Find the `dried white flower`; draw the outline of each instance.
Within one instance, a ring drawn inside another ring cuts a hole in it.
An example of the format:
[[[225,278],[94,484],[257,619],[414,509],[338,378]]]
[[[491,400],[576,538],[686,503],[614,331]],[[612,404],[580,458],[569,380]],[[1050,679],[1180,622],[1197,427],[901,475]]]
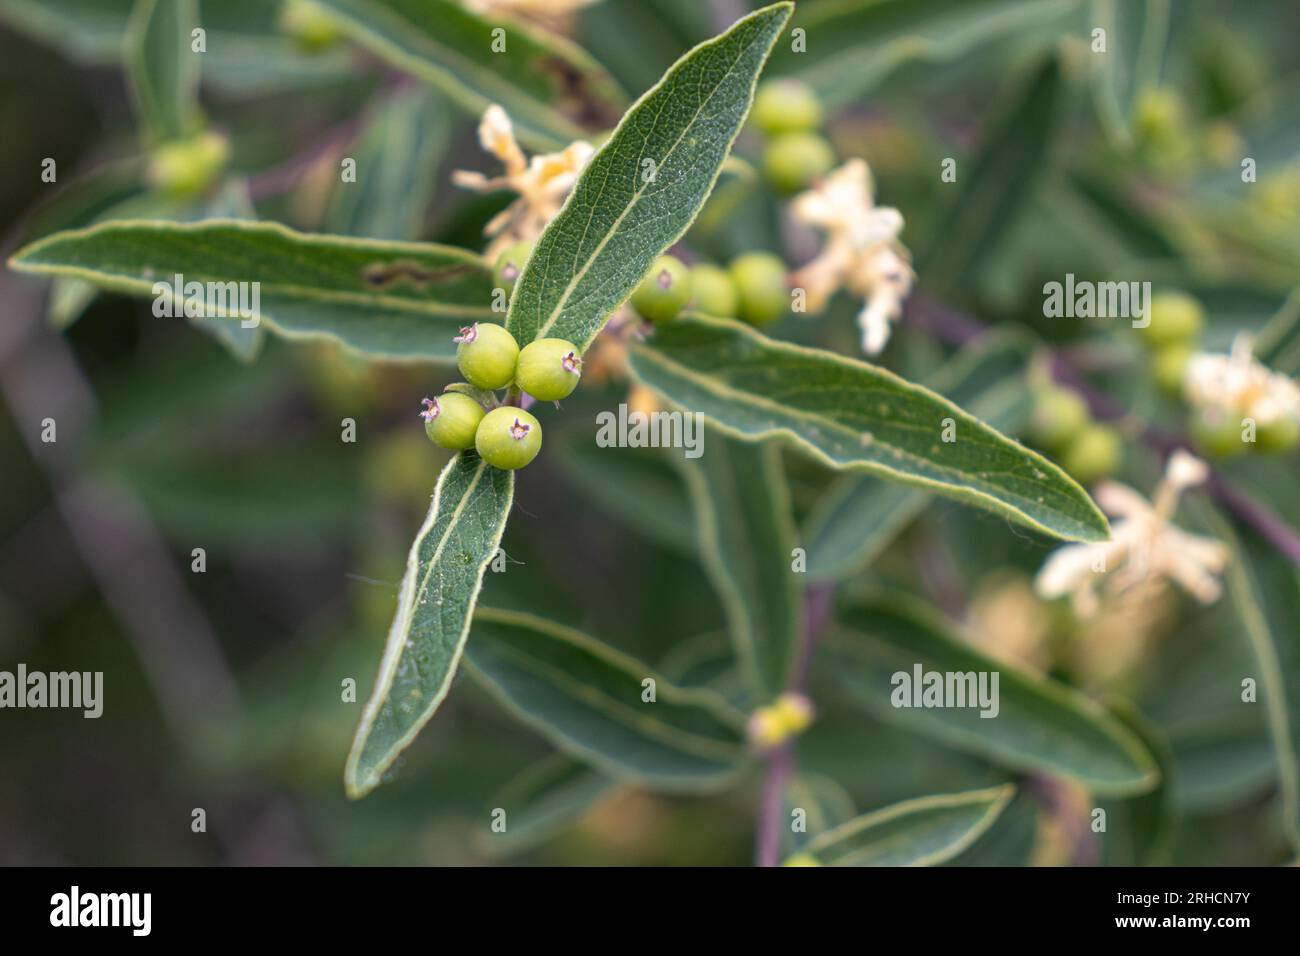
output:
[[[517,242],[530,242],[536,239],[561,207],[570,190],[595,151],[586,141],[576,141],[559,153],[537,155],[527,160],[514,135],[511,121],[502,107],[493,103],[485,112],[479,127],[479,138],[483,149],[499,158],[505,167],[504,175],[490,178],[478,172],[459,170],[453,171],[452,180],[458,186],[484,192],[502,189],[514,190],[520,196],[485,226],[484,234],[492,238],[485,254],[491,260],[505,248]]]
[[[1271,370],[1253,357],[1251,337],[1243,332],[1234,339],[1230,353],[1226,355],[1198,353],[1189,360],[1184,375],[1184,393],[1188,403],[1199,409],[1215,411],[1228,420],[1253,419],[1258,426],[1266,426],[1285,418],[1300,421],[1300,387],[1289,377]]]
[[[1100,507],[1115,518],[1110,541],[1097,544],[1071,544],[1057,550],[1046,560],[1035,581],[1035,592],[1048,599],[1069,595],[1079,616],[1089,617],[1099,609],[1099,589],[1113,597],[1140,585],[1157,585],[1167,580],[1175,582],[1201,604],[1212,604],[1223,592],[1218,578],[1230,559],[1229,547],[1216,539],[1190,534],[1171,524],[1182,491],[1205,482],[1209,473],[1205,463],[1180,449],[1172,455],[1151,503],[1131,488],[1115,482],[1102,482],[1094,493]]]
[[[862,159],[852,159],[826,176],[818,185],[793,199],[791,210],[795,220],[826,232],[826,242],[820,254],[790,277],[792,286],[804,289],[809,312],[819,313],[840,287],[866,299],[858,318],[865,354],[878,354],[889,340],[890,324],[901,316],[903,299],[910,293],[914,276],[907,249],[897,240],[905,222],[897,209],[874,206],[874,184],[869,167]]]

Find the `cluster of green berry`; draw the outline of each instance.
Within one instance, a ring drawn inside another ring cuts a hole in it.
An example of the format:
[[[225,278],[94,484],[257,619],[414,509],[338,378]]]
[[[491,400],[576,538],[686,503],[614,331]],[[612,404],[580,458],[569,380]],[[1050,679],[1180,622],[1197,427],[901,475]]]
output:
[[[790,195],[805,189],[834,166],[836,157],[833,147],[818,131],[823,121],[822,105],[813,90],[798,80],[780,79],[765,82],[759,88],[753,105],[752,118],[757,128],[768,140],[762,156],[762,168],[766,181],[779,195]]]
[[[660,256],[630,297],[630,304],[641,317],[656,325],[672,321],[688,304],[698,311],[709,315],[740,318],[756,326],[769,324],[788,312],[789,294],[786,285],[786,270],[784,262],[772,253],[757,251],[743,254],[735,258],[726,269],[712,263],[702,262],[689,269],[678,259],[670,255]]]
[[[1094,421],[1086,402],[1076,391],[1051,383],[1035,385],[1030,431],[1035,444],[1052,455],[1066,471],[1082,484],[1088,485],[1113,475],[1122,462],[1123,448],[1120,434],[1113,427]]]
[[[493,392],[508,387],[513,394],[525,393],[540,401],[559,401],[574,392],[581,375],[582,360],[575,345],[559,338],[541,338],[521,348],[508,330],[496,324],[479,323],[461,330],[457,339],[457,364],[466,382],[452,385],[437,399],[424,398],[422,415],[429,438],[442,447],[458,451],[474,448],[486,463],[508,471],[527,466],[540,451],[542,440],[541,424],[528,411],[511,403],[497,404]],[[478,398],[489,394],[490,410]]]

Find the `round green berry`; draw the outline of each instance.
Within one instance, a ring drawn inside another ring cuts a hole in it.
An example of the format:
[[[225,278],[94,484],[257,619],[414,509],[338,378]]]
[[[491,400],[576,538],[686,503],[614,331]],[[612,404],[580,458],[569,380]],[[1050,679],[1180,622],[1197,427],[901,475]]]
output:
[[[1282,454],[1294,451],[1300,443],[1300,421],[1290,416],[1284,416],[1270,422],[1257,425],[1256,440],[1256,447],[1261,452]]]
[[[582,360],[575,345],[565,340],[556,338],[543,338],[531,342],[522,349],[519,355],[516,376],[516,385],[539,401],[558,401],[570,395],[578,385],[581,376]]]
[[[1180,292],[1162,292],[1152,297],[1149,307],[1149,323],[1138,330],[1149,347],[1158,349],[1164,346],[1191,342],[1198,337],[1205,324],[1204,309],[1195,298]]]
[[[829,142],[819,134],[806,132],[784,134],[772,140],[765,149],[762,156],[762,169],[767,182],[779,194],[788,195],[802,191],[828,172],[835,164],[835,153]]]
[[[1176,397],[1182,394],[1185,370],[1195,350],[1190,344],[1174,343],[1159,347],[1152,357],[1152,374],[1157,387],[1167,394]]]
[[[753,120],[760,131],[768,136],[776,136],[787,133],[813,130],[821,125],[823,117],[822,105],[813,90],[806,84],[797,80],[783,79],[763,82],[758,88],[752,111]]]
[[[475,445],[480,456],[489,464],[504,470],[514,470],[524,467],[534,459],[540,450],[542,439],[541,427],[536,418],[526,411],[512,406],[500,406],[487,413],[479,424],[475,438]]]
[[[1077,392],[1057,386],[1050,386],[1038,391],[1035,396],[1030,424],[1034,442],[1042,448],[1055,451],[1064,447],[1077,435],[1089,426],[1091,418],[1087,404]]]
[[[1192,417],[1191,424],[1192,438],[1198,449],[1207,457],[1220,459],[1238,456],[1249,451],[1251,445],[1243,440],[1243,426],[1240,418],[1225,414],[1218,408],[1199,409]]]
[[[737,257],[730,265],[730,273],[738,294],[740,305],[740,317],[751,324],[758,326],[767,325],[784,315],[789,310],[789,295],[786,284],[786,268],[784,262],[774,254],[763,252],[750,252]]]
[[[692,297],[692,282],[690,272],[681,261],[670,255],[663,255],[658,258],[632,294],[630,301],[634,309],[644,318],[657,324],[672,321]]]
[[[725,317],[735,317],[739,308],[739,298],[734,284],[727,271],[711,263],[701,263],[692,268],[691,275],[693,298],[693,307],[699,311],[709,315]]]
[[[480,389],[493,390],[506,387],[514,378],[520,348],[513,337],[503,326],[487,323],[477,323],[460,330],[461,334],[454,339],[458,344],[457,363],[462,374],[469,383]]]
[[[1060,465],[1081,484],[1088,485],[1111,475],[1116,471],[1122,461],[1122,444],[1119,432],[1108,426],[1094,423],[1083,429],[1067,444],[1060,457]]]
[[[164,144],[155,151],[150,162],[148,176],[153,185],[168,196],[179,199],[191,199],[203,193],[218,177],[229,157],[229,143],[225,137],[214,131],[207,131],[193,137]]]
[[[423,398],[424,411],[420,413],[425,422],[426,435],[436,444],[442,447],[458,451],[474,447],[476,432],[485,414],[482,406],[471,398],[460,393],[450,392],[435,399]]]
[[[522,271],[533,248],[533,242],[520,242],[512,245],[503,250],[498,256],[494,268],[494,276],[495,286],[504,290],[508,296],[513,290],[515,283]]]
[[[319,6],[310,0],[290,0],[282,9],[280,20],[280,28],[295,40],[300,48],[308,52],[315,52],[329,48],[341,40],[342,34],[334,20]]]

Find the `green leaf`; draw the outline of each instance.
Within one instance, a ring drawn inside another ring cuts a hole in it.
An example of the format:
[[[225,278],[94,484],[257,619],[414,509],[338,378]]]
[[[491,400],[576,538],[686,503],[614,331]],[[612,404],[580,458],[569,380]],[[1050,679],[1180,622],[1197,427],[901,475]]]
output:
[[[504,855],[521,853],[542,843],[576,822],[589,810],[619,788],[617,781],[562,753],[549,756],[528,767],[491,798],[489,808],[505,810],[505,830],[484,836],[482,843],[490,853]]]
[[[1290,376],[1300,376],[1300,289],[1296,289],[1287,299],[1281,308],[1268,322],[1260,333],[1254,347],[1255,352],[1260,361],[1277,371]]]
[[[153,142],[165,142],[182,138],[193,131],[199,123],[198,89],[200,70],[200,55],[191,51],[191,31],[200,25],[197,0],[137,0],[127,31],[125,61],[137,107]]]
[[[122,51],[122,39],[134,5],[133,0],[0,0],[0,19],[12,27],[64,51],[75,62],[100,64],[118,62]]]
[[[412,546],[376,684],[358,727],[345,770],[345,787],[350,798],[361,798],[381,783],[385,772],[429,720],[447,694],[461,657],[484,572],[499,545],[513,498],[514,474],[491,467],[468,451],[453,458],[440,475],[426,519]]]
[[[940,296],[957,286],[995,246],[1024,202],[1033,194],[1033,186],[1049,164],[1050,153],[1063,109],[1065,90],[1060,63],[1052,56],[1031,76],[1015,88],[985,128],[982,147],[974,159],[960,165],[956,191],[945,211],[940,213],[917,257],[917,272],[926,286]]]
[[[1168,36],[1170,9],[1169,0],[1091,0],[1089,26],[1106,30],[1106,49],[1104,53],[1093,53],[1089,58],[1094,64],[1092,88],[1095,104],[1108,133],[1116,143],[1129,147],[1133,141],[1131,125],[1134,107],[1143,91],[1158,84]]]
[[[188,318],[191,324],[213,337],[240,362],[250,363],[257,359],[265,339],[265,329],[261,323],[247,327],[243,322],[232,322],[218,316],[202,315]],[[208,203],[200,219],[228,219],[253,220],[257,217],[246,180],[228,180]]]
[[[808,517],[803,534],[808,556],[809,580],[840,579],[866,567],[923,511],[930,496],[909,486],[890,483],[871,476],[845,475],[819,500]],[[1029,412],[1030,394],[1023,381],[1028,346],[1022,337],[1000,334],[989,336],[942,367],[928,385],[998,430],[1016,432],[1023,424]]]
[[[107,290],[153,297],[155,283],[182,274],[186,282],[260,282],[260,318],[274,331],[288,338],[331,338],[363,353],[392,358],[453,360],[455,353],[454,337],[459,326],[491,318],[492,275],[480,257],[453,247],[299,233],[275,223],[212,219],[197,223],[133,220],[104,223],[83,229],[57,233],[21,249],[9,262],[20,271],[83,279]]]
[[[622,110],[626,98],[602,67],[580,49],[556,35],[537,29],[520,20],[496,20],[480,17],[455,0],[318,0],[360,44],[399,68],[436,85],[472,112],[480,113],[491,103],[500,104],[511,117],[521,138],[543,149],[566,145],[584,135],[584,130],[608,126]]]
[[[1157,766],[1139,739],[1109,712],[1086,696],[1059,683],[1024,672],[1004,662],[987,657],[951,633],[947,624],[933,613],[898,596],[881,595],[864,599],[841,614],[842,629],[825,649],[831,671],[840,677],[859,701],[881,717],[926,736],[1013,769],[1041,771],[1071,777],[1103,795],[1143,794],[1158,784]],[[901,672],[911,680],[918,665],[924,674],[998,673],[997,716],[984,719],[980,707],[895,707],[893,697],[909,689],[894,677]]]
[[[399,90],[377,109],[350,155],[356,161],[357,181],[336,183],[326,222],[333,232],[382,239],[413,240],[421,235],[434,191],[439,164],[450,142],[450,118],[444,99],[436,93],[423,87]]]
[[[790,828],[782,828],[783,837],[782,844],[785,853],[793,853],[821,834],[848,822],[856,815],[853,801],[845,789],[833,779],[823,774],[801,773],[792,778],[785,792],[785,820],[794,820],[794,811],[802,811],[805,829],[801,831]]]
[[[972,844],[992,825],[1014,794],[1014,785],[1004,785],[999,787],[953,794],[929,796],[906,801],[860,816],[818,836],[801,851],[823,865],[840,866],[929,866],[945,862]]]
[[[744,755],[743,719],[710,690],[676,688],[644,664],[581,633],[527,614],[480,608],[466,655],[469,671],[511,712],[547,737],[560,749],[609,775],[665,790],[698,791],[726,786],[736,774]],[[645,701],[645,680],[654,680],[655,700]]]
[[[830,107],[845,106],[874,89],[890,74],[909,61],[941,62],[957,58],[980,44],[1004,36],[1028,33],[1078,6],[1077,0],[880,0],[876,2],[849,2],[841,1],[801,5],[791,25],[806,31],[806,50],[784,45],[773,52],[772,72],[794,77],[812,86]]]
[[[695,315],[657,329],[652,339],[630,350],[632,374],[675,404],[704,414],[726,432],[750,441],[780,436],[830,467],[859,470],[916,486],[983,507],[1045,533],[1067,539],[1106,540],[1109,525],[1085,492],[1055,464],[1004,436],[945,399],[886,370],[828,352],[771,340],[741,323]],[[957,441],[941,441],[945,418],[953,420]]]
[[[709,428],[699,459],[682,459],[681,468],[694,505],[700,552],[707,572],[722,601],[736,655],[756,700],[770,700],[787,687],[795,664],[795,651],[802,623],[803,593],[791,565],[796,542],[789,495],[777,445],[740,442]]]
[[[539,239],[515,288],[506,325],[521,344],[543,337],[565,338],[585,350],[613,311],[629,296],[659,254],[684,234],[709,195],[749,109],[755,83],[770,50],[789,17],[793,4],[786,2],[766,7],[738,21],[725,33],[700,45],[682,57],[624,116],[615,131],[588,164],[563,207]]]

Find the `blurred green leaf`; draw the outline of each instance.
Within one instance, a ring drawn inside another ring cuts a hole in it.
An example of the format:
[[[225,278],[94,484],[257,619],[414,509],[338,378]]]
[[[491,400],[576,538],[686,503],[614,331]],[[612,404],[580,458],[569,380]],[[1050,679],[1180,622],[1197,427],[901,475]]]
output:
[[[513,498],[514,474],[488,466],[472,452],[455,455],[440,475],[428,515],[411,548],[378,677],[358,728],[344,774],[348,796],[359,799],[380,784],[386,771],[429,720],[448,693],[464,648],[484,571],[498,549]]]
[[[199,122],[198,90],[200,71],[200,54],[191,52],[191,31],[200,26],[197,0],[137,0],[126,35],[125,64],[137,107],[152,142],[159,143],[180,139],[194,131]]]
[[[318,0],[321,6],[336,14],[342,26],[362,45],[399,68],[436,85],[475,114],[495,102],[505,109],[523,139],[545,149],[563,146],[583,136],[585,131],[612,123],[625,106],[625,97],[604,69],[579,48],[556,35],[536,29],[523,20],[498,20],[481,17],[454,0]],[[506,45],[499,53],[493,46],[499,41]]]
[[[845,789],[832,779],[822,774],[800,773],[793,777],[786,789],[784,820],[801,821],[803,829],[782,827],[784,853],[788,855],[798,850],[820,835],[851,820],[855,813],[853,801]],[[796,811],[801,813],[800,818],[795,816]]]
[[[134,0],[0,0],[0,18],[14,27],[64,51],[77,62],[90,63],[118,62],[122,51],[122,39],[134,5]]]
[[[1300,376],[1300,289],[1296,289],[1287,299],[1280,310],[1271,318],[1260,333],[1253,349],[1259,360],[1276,371],[1294,377]]]
[[[1132,124],[1134,107],[1143,93],[1159,82],[1169,30],[1170,0],[1090,0],[1090,26],[1106,30],[1106,50],[1102,53],[1093,52],[1089,59],[1093,63],[1092,86],[1094,101],[1108,133],[1114,141],[1126,147],[1133,143]]]
[[[719,788],[731,783],[745,756],[743,719],[710,690],[676,688],[644,664],[585,635],[528,614],[479,609],[466,653],[469,672],[497,697],[503,706],[567,753],[612,776],[661,790],[694,791]],[[647,680],[654,680],[654,700],[646,701]]]
[[[893,805],[858,817],[818,836],[800,852],[822,865],[841,866],[929,866],[945,862],[975,842],[993,823],[1015,793],[1013,785],[962,793],[924,797]]]
[[[507,324],[521,344],[543,337],[566,338],[584,351],[614,311],[637,286],[657,256],[685,233],[711,191],[748,111],[757,79],[772,46],[790,14],[791,3],[776,3],[738,21],[725,33],[685,54],[624,116],[617,129],[587,165],[564,206],[542,234],[514,289]]]
[[[882,595],[859,600],[841,614],[837,638],[825,648],[830,668],[854,694],[857,700],[881,717],[1013,769],[1041,771],[1071,777],[1100,794],[1126,795],[1144,793],[1158,785],[1158,767],[1139,739],[1111,714],[1081,693],[986,656],[952,634],[948,625],[932,612],[899,596]],[[916,665],[925,673],[998,673],[997,716],[984,718],[979,707],[893,707],[894,675],[901,672],[912,679]]]
[[[678,406],[704,414],[729,433],[750,441],[780,436],[830,467],[860,470],[940,493],[987,509],[1051,535],[1068,539],[1103,540],[1109,535],[1104,517],[1080,487],[1054,464],[1009,439],[936,394],[880,368],[830,353],[769,339],[744,324],[695,315],[657,329],[653,339],[630,350],[632,374]],[[957,430],[956,442],[940,441],[947,418]]]
[[[489,800],[489,811],[505,810],[505,830],[485,835],[481,840],[486,850],[494,854],[507,855],[524,852],[544,842],[579,820],[588,810],[619,788],[617,780],[593,770],[588,765],[557,752],[526,768]]]
[[[693,501],[700,552],[707,572],[723,604],[736,654],[756,700],[767,701],[787,688],[795,663],[795,653],[802,625],[803,592],[791,564],[796,541],[788,491],[777,446],[771,443],[754,444],[737,441],[714,429],[708,429],[699,459],[683,459],[680,467]]]
[[[83,279],[101,288],[137,295],[153,295],[154,284],[180,274],[187,282],[260,283],[260,319],[287,338],[329,338],[371,355],[395,358],[453,360],[455,353],[454,337],[460,326],[491,317],[492,276],[481,258],[463,250],[433,245],[297,233],[277,223],[219,219],[190,224],[142,220],[105,223],[49,236],[18,251],[9,263],[20,271]]]

